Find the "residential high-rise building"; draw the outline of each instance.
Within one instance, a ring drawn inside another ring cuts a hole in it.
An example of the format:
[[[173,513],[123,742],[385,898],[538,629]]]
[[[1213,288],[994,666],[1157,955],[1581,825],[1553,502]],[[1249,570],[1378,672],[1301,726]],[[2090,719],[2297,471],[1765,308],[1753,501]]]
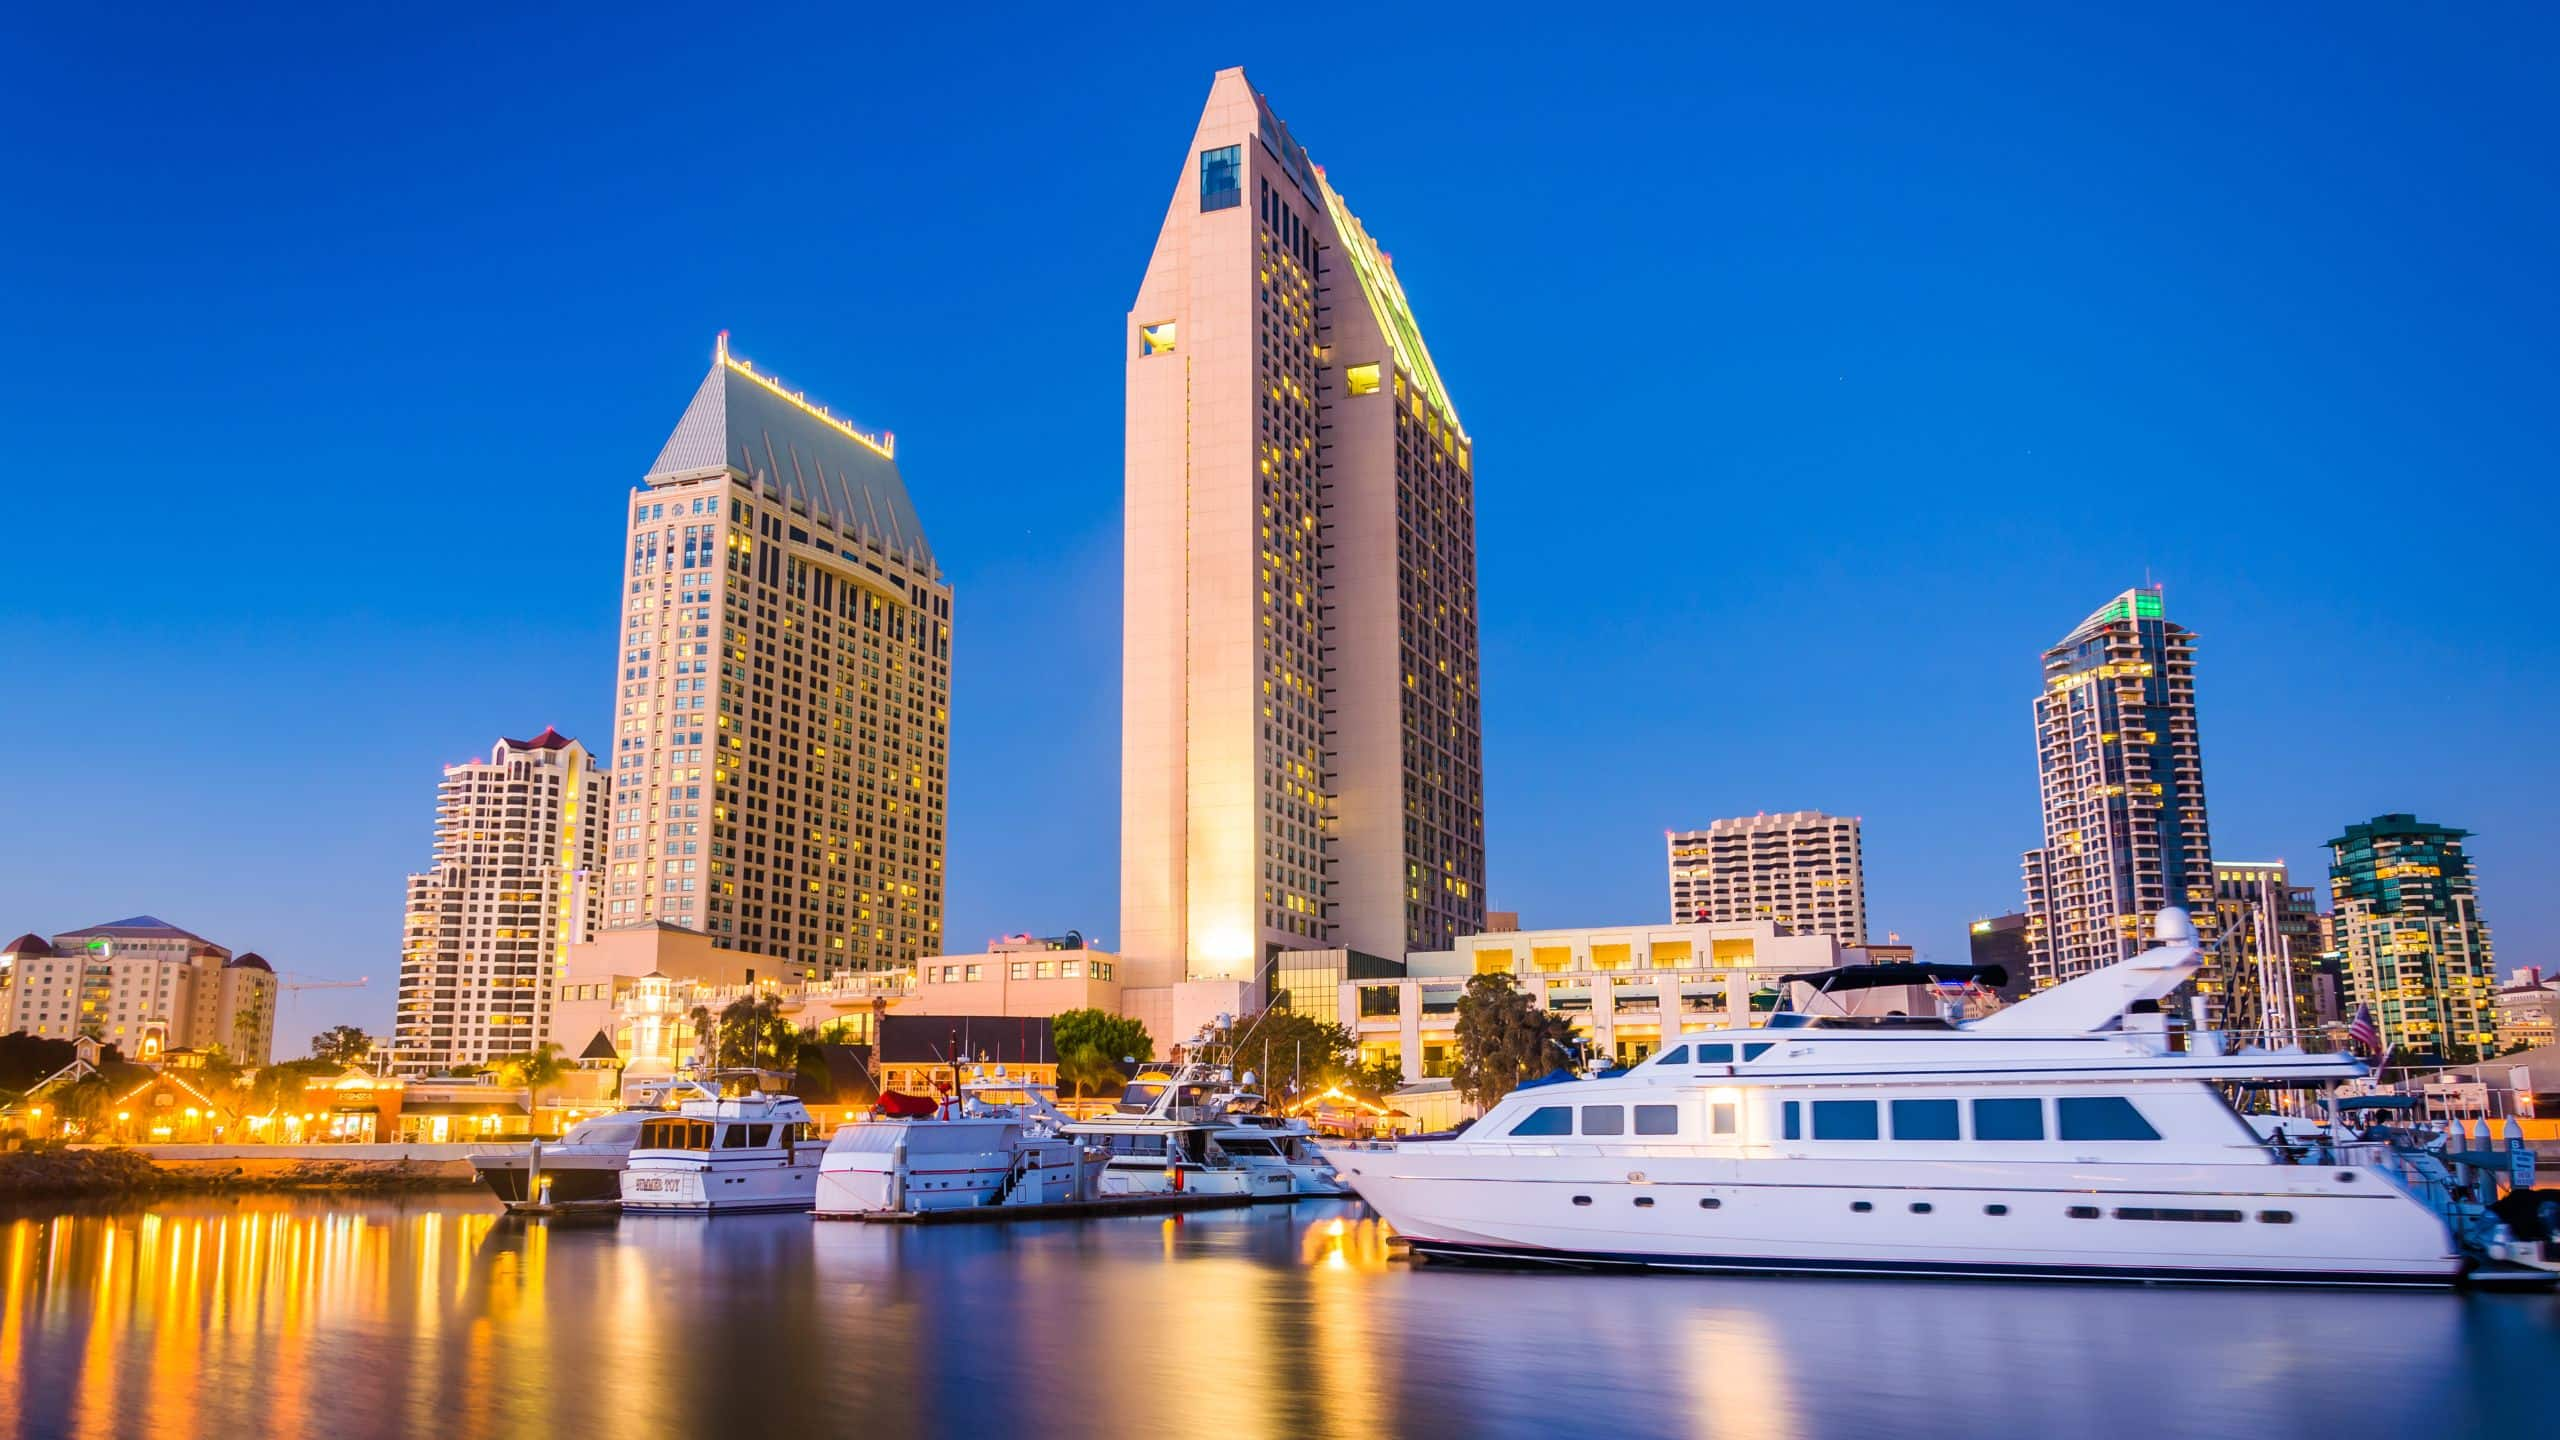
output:
[[[2295,1043],[2319,1030],[2322,1008],[2318,985],[2324,933],[2313,888],[2291,884],[2288,866],[2281,860],[2217,862],[2213,866],[2219,946],[2195,984],[2210,1002],[2208,1021],[2220,1029],[2252,1037],[2271,1046]]]
[[[2018,1000],[2032,989],[2032,955],[2026,941],[2027,917],[2020,912],[1974,920],[1968,931],[1968,957],[1971,964],[1983,966],[2000,966],[2008,978],[1995,989],[2004,1001]]]
[[[1852,947],[1865,945],[1866,928],[1860,819],[1810,811],[1715,820],[1704,830],[1666,832],[1673,923],[1771,921],[1782,935],[1826,935]]]
[[[151,1059],[167,1051],[221,1046],[234,1059],[252,1066],[269,1063],[276,1015],[278,980],[267,961],[253,952],[238,953],[148,914],[42,937],[29,933],[0,948],[0,1031],[61,1040],[88,1035],[134,1059]]]
[[[2170,904],[2187,909],[2209,951],[2219,937],[2194,687],[2194,634],[2166,619],[2159,587],[2129,589],[2093,613],[2042,655],[2043,683],[2034,707],[2044,844],[2023,857],[2028,940],[2038,985],[2059,983],[2137,953],[2150,942],[2152,916]]]
[[[401,1075],[428,1075],[531,1050],[547,1036],[557,968],[568,946],[591,940],[601,920],[604,841],[610,817],[610,781],[583,745],[548,728],[529,740],[499,739],[488,758],[445,767],[438,791],[433,869],[408,876],[401,973],[394,1020],[392,1066]]]
[[[2333,934],[2344,956],[2349,1005],[2369,1006],[2382,1041],[2406,1059],[2431,1055],[2453,1065],[2477,1061],[2496,1047],[2496,984],[2489,930],[2478,914],[2475,883],[2463,842],[2471,832],[2417,820],[2412,814],[2390,814],[2349,826],[2330,842]]]
[[[604,926],[671,926],[704,934],[763,978],[795,979],[902,964],[942,950],[952,599],[894,459],[893,437],[862,431],[730,353],[723,333],[709,371],[630,503],[611,775],[615,802],[604,901]]]
[[[1389,956],[1444,947],[1483,928],[1485,868],[1471,441],[1426,347],[1394,265],[1239,69],[1217,73],[1127,322],[1121,947],[1134,983],[1257,982],[1282,951],[1336,948]]]

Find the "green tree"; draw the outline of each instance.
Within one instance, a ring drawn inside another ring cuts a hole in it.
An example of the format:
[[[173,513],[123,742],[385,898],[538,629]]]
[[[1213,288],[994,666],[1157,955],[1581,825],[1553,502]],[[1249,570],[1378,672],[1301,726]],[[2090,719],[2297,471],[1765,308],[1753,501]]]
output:
[[[1062,1058],[1072,1050],[1091,1048],[1109,1059],[1145,1061],[1153,1058],[1152,1040],[1140,1021],[1098,1009],[1087,1008],[1062,1011],[1051,1018],[1052,1051]]]
[[[802,1039],[798,1030],[783,1016],[780,998],[769,993],[733,1001],[720,1012],[716,1027],[716,1064],[723,1067],[790,1069],[795,1063]]]
[[[1255,1071],[1264,1090],[1274,1093],[1307,1094],[1338,1086],[1351,1089],[1374,1089],[1358,1059],[1358,1039],[1349,1028],[1298,1014],[1282,1005],[1233,1022],[1216,1036],[1212,1042],[1230,1048],[1230,1061],[1238,1072]]]
[[[94,1137],[113,1123],[114,1086],[102,1071],[94,1071],[69,1084],[50,1092],[44,1097],[46,1104],[61,1119],[77,1122],[83,1138]]]
[[[1455,1028],[1459,1059],[1452,1078],[1461,1097],[1481,1108],[1489,1108],[1524,1082],[1569,1066],[1576,1049],[1570,1023],[1564,1016],[1537,1006],[1506,971],[1471,976],[1459,1001]]]
[[[718,1018],[706,1005],[696,1004],[687,1015],[693,1029],[698,1064],[715,1068],[719,1062],[711,1044],[718,1028]]]
[[[310,1046],[310,1057],[329,1061],[343,1066],[358,1064],[371,1052],[373,1041],[361,1028],[351,1025],[341,1024],[313,1037]]]
[[[527,1091],[529,1108],[536,1111],[540,1109],[544,1092],[558,1085],[569,1069],[557,1043],[545,1041],[532,1051],[496,1057],[493,1064],[507,1084],[523,1087]]]
[[[1089,1094],[1113,1091],[1123,1088],[1125,1078],[1115,1057],[1102,1048],[1089,1044],[1080,1044],[1058,1051],[1058,1077],[1061,1085],[1069,1088],[1074,1099],[1083,1099]]]
[[[344,1067],[334,1062],[313,1057],[276,1063],[258,1068],[248,1085],[249,1108],[257,1113],[276,1109],[299,1111],[302,1107],[306,1086],[312,1079],[335,1077]]]

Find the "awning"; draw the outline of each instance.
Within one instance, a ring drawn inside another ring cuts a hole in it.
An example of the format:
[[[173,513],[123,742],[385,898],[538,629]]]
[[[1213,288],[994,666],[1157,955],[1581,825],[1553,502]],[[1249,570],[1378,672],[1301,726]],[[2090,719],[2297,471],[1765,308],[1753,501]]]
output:
[[[433,1116],[524,1115],[528,1113],[522,1100],[491,1100],[468,1102],[433,1101],[409,1103],[401,1107],[402,1116]]]
[[[2417,1110],[2424,1104],[2419,1097],[2391,1095],[2366,1095],[2341,1098],[2330,1103],[2339,1111],[2377,1110]]]

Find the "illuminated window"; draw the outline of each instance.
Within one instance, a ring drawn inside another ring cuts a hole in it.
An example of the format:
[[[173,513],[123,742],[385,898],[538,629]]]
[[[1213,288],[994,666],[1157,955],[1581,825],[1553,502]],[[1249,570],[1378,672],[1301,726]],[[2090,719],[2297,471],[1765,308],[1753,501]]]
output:
[[[1241,206],[1241,146],[1228,146],[1200,152],[1200,209],[1204,212]]]
[[[1142,345],[1141,356],[1147,356],[1170,353],[1176,349],[1177,333],[1177,322],[1170,320],[1141,326]]]
[[[1378,362],[1347,367],[1345,373],[1348,393],[1354,397],[1376,393],[1381,387],[1381,367]]]

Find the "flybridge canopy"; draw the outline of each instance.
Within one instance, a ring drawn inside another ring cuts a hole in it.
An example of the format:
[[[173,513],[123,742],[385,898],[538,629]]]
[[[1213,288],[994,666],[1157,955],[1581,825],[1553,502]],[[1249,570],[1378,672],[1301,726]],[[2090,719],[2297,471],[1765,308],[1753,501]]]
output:
[[[1948,983],[1976,983],[1995,987],[2008,984],[2009,974],[2004,966],[1914,962],[1843,966],[1834,969],[1791,974],[1780,977],[1781,983],[1803,982],[1826,994],[1894,986]]]
[[[1964,1027],[1974,1033],[2024,1035],[2084,1034],[2112,1029],[2136,1002],[2165,998],[2201,967],[2201,954],[2192,922],[2181,908],[2168,907],[2160,911],[2153,926],[2158,946],[2039,993]]]

